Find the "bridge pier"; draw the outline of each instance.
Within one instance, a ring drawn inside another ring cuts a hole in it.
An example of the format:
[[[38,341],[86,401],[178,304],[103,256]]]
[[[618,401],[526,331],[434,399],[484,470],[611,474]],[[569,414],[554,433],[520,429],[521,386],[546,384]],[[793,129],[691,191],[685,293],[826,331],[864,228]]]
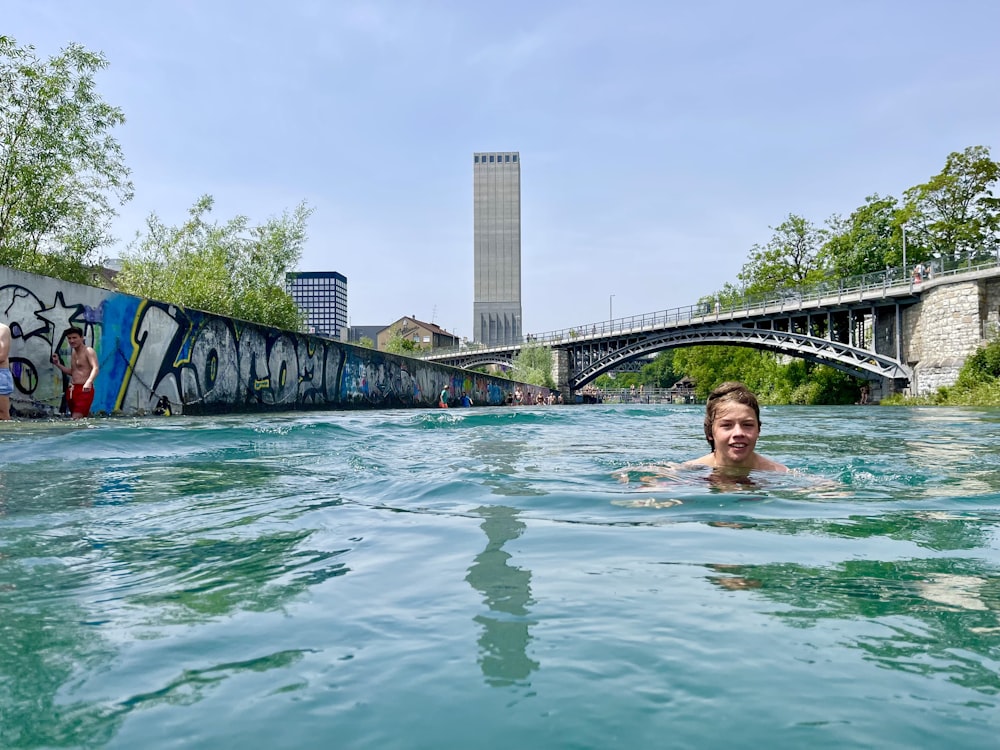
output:
[[[558,347],[552,347],[552,369],[551,373],[555,388],[562,396],[564,403],[573,403],[570,385],[570,369],[569,354],[568,350]]]

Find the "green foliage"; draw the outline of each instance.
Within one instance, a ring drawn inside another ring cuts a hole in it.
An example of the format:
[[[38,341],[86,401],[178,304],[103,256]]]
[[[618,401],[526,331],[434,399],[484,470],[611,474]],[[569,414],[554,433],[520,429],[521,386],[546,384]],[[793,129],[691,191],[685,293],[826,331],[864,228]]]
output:
[[[938,405],[961,406],[1000,406],[1000,339],[995,339],[966,359],[954,386],[939,388],[935,393],[916,396],[908,396],[898,394],[882,399],[881,403],[891,405]]]
[[[421,346],[410,338],[406,336],[398,329],[394,329],[386,343],[385,347],[385,351],[391,353],[405,355],[409,355],[421,350]]]
[[[601,389],[608,389],[619,388],[620,386],[617,380],[617,374],[613,379],[607,372],[597,377],[593,382],[594,387]]]
[[[821,263],[832,278],[840,278],[883,270],[888,265],[898,266],[902,264],[902,235],[896,199],[875,194],[867,197],[864,205],[856,209],[846,220],[835,216],[828,220],[827,239],[821,250]],[[919,253],[919,247],[910,243],[908,260],[926,260]]]
[[[303,315],[285,288],[285,274],[298,263],[306,236],[305,225],[311,210],[301,203],[291,215],[286,213],[259,226],[251,226],[246,216],[238,216],[222,224],[206,219],[215,203],[210,196],[203,196],[190,208],[188,221],[177,227],[165,226],[154,213],[147,220],[147,234],[138,236],[123,259],[122,269],[116,279],[119,289],[124,292],[288,330],[300,330],[303,324]]]
[[[994,197],[992,189],[1000,177],[1000,163],[991,160],[989,149],[984,146],[974,146],[948,155],[943,171],[925,183],[910,188],[903,194],[906,201],[902,217],[908,227],[908,234],[927,254],[940,253],[942,257],[957,262],[993,256],[1000,245],[1000,199]]]
[[[704,400],[716,386],[725,381],[740,380],[757,393],[763,402],[771,402],[776,396],[780,380],[777,375],[779,367],[776,357],[773,353],[742,347],[722,346],[700,346],[677,349],[674,355],[673,369],[685,374],[695,381],[696,396]]]
[[[357,345],[364,348],[373,349],[375,348],[375,344],[371,338],[366,336],[362,336],[357,343]]]
[[[814,282],[821,279],[820,250],[826,232],[816,228],[810,221],[790,213],[783,223],[773,228],[774,234],[769,242],[763,247],[756,245],[752,248],[749,260],[737,275],[747,294],[761,294]]]
[[[860,397],[860,389],[866,383],[846,373],[831,367],[823,366],[814,366],[810,374],[810,379],[819,385],[820,389],[816,400],[810,403],[833,404],[849,404],[857,402]]]
[[[640,373],[636,372],[619,372],[614,374],[614,377],[607,373],[598,377],[594,382],[595,387],[605,389],[619,389],[628,388],[633,385],[637,387],[644,382]]]
[[[996,340],[979,349],[966,360],[959,374],[955,387],[968,390],[972,390],[984,384],[995,382],[1000,376],[1000,340]]]
[[[714,309],[715,302],[719,302],[721,308],[737,308],[744,304],[746,296],[746,291],[736,286],[729,282],[726,282],[721,291],[716,294],[701,298],[699,302],[703,307],[702,309],[705,314],[712,312]]]
[[[757,396],[762,404],[841,404],[857,402],[861,384],[858,380],[833,368],[812,364],[800,359],[792,359],[785,363],[775,353],[742,347],[718,346],[701,346],[678,349],[674,355],[673,366],[678,373],[682,372],[694,380],[697,398],[704,399],[719,384],[726,381],[743,381]]]
[[[678,373],[674,367],[674,358],[675,350],[671,349],[659,353],[653,361],[643,366],[640,372],[640,382],[651,387],[667,388],[671,387],[682,377],[683,373]]]
[[[518,354],[514,357],[509,375],[512,380],[519,382],[551,388],[556,387],[552,378],[552,352],[549,348],[537,343],[525,343]]]
[[[104,102],[95,90],[94,74],[108,66],[105,58],[73,43],[46,61],[38,59],[32,46],[19,47],[13,38],[0,35],[0,264],[80,283],[94,283],[98,249],[110,243],[109,225],[116,212],[112,203],[123,203],[132,198],[132,187],[119,145],[110,133],[125,120],[121,110]]]

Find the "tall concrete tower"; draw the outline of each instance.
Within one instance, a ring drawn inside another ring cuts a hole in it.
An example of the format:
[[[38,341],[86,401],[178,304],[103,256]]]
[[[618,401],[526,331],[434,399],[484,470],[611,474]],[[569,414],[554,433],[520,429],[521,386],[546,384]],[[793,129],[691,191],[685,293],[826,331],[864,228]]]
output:
[[[518,152],[486,152],[474,154],[474,310],[473,337],[475,342],[487,345],[519,344],[522,334],[521,271],[520,161]]]

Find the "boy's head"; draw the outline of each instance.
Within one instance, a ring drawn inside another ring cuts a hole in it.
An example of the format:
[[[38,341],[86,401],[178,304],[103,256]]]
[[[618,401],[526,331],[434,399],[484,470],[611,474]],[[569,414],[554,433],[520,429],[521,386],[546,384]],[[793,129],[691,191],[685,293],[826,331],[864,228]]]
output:
[[[742,404],[751,408],[757,420],[757,427],[760,428],[760,410],[758,401],[755,395],[741,382],[730,381],[722,383],[709,394],[706,404],[706,412],[704,422],[704,430],[706,439],[714,451],[713,425],[720,410],[730,404]]]

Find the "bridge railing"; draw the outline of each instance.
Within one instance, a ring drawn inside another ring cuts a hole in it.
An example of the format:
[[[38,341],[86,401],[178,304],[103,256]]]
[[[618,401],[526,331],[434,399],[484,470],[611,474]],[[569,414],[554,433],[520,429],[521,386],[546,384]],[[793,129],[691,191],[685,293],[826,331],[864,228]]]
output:
[[[636,388],[595,388],[591,387],[588,393],[605,403],[640,404],[688,404],[699,403],[693,390],[678,390],[669,388],[645,387],[641,390]]]
[[[585,324],[537,334],[526,334],[519,343],[552,345],[622,334],[676,324],[726,318],[735,313],[744,315],[751,310],[797,308],[805,303],[829,299],[834,296],[864,295],[874,291],[892,292],[920,290],[925,283],[959,274],[1000,267],[1000,255],[981,253],[958,261],[941,257],[924,263],[925,273],[919,280],[903,267],[889,267],[881,271],[782,289],[763,295],[745,295],[717,299],[664,310]],[[435,349],[422,355],[436,357],[469,354],[497,349],[510,350],[510,345],[490,346],[474,343],[456,347]]]

